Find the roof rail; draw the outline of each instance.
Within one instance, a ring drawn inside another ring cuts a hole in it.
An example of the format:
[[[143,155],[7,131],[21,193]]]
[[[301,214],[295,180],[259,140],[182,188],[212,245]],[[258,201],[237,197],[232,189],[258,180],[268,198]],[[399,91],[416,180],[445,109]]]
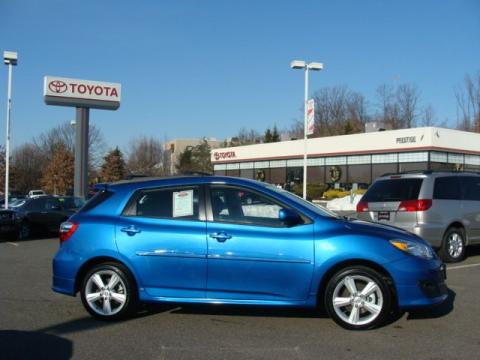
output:
[[[386,173],[381,175],[381,177],[386,176],[398,175],[409,174],[423,174],[425,175],[435,173],[459,173],[476,174],[480,175],[480,172],[465,170],[442,169],[441,169],[432,169],[428,170],[414,170],[399,172]]]

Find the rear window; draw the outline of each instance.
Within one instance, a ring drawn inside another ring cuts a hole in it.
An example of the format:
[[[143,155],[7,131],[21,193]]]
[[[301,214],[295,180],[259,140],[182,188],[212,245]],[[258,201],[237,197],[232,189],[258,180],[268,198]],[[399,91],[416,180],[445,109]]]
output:
[[[113,193],[109,191],[105,190],[102,190],[98,192],[89,200],[86,203],[78,212],[83,212],[88,211],[96,207],[108,199]]]
[[[480,177],[476,176],[478,177],[462,177],[461,182],[462,180],[462,187],[464,196],[464,200],[471,201],[480,201]]]
[[[363,196],[362,201],[369,202],[383,202],[411,200],[417,200],[423,180],[420,178],[411,178],[409,179],[397,179],[381,180],[374,183]]]

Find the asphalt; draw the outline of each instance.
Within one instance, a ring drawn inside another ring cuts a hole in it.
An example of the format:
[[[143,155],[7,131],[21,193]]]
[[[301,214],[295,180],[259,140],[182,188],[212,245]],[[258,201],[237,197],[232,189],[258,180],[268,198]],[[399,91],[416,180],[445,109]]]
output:
[[[435,308],[405,313],[379,329],[361,332],[345,331],[323,315],[304,309],[284,309],[212,305],[206,306],[148,306],[132,320],[121,322],[103,322],[90,318],[82,306],[79,298],[64,296],[51,291],[51,260],[58,246],[58,239],[38,239],[22,242],[0,242],[0,359],[248,359],[477,359],[480,351],[480,248],[471,249],[467,261],[449,267],[447,283],[450,289],[450,297],[443,305]]]

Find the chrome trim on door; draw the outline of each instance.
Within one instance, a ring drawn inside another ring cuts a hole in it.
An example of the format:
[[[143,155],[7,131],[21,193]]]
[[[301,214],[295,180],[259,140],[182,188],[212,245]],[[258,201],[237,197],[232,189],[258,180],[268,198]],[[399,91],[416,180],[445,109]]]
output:
[[[287,258],[285,257],[273,258],[242,256],[237,256],[230,254],[208,254],[207,257],[209,259],[227,260],[248,261],[265,262],[288,263],[311,264],[314,262],[307,259],[297,258]]]
[[[171,250],[161,249],[157,249],[159,250],[147,251],[137,251],[136,254],[138,256],[152,256],[171,257],[192,258],[206,258],[206,254],[198,254],[190,252],[184,251]]]

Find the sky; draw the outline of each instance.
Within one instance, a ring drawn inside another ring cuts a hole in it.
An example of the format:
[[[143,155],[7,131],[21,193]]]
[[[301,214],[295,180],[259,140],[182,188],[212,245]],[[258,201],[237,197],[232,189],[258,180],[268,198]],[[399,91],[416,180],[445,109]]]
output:
[[[118,111],[91,110],[90,121],[101,130],[109,147],[126,148],[133,138],[151,135],[160,139],[214,137],[221,140],[234,135],[243,127],[262,132],[275,124],[281,129],[289,128],[293,121],[303,117],[304,78],[301,71],[290,69],[289,64],[294,59],[323,62],[324,70],[310,74],[310,93],[323,87],[346,86],[365,95],[372,113],[376,106],[375,92],[380,84],[414,83],[421,92],[421,106],[433,105],[438,122],[448,120],[448,125],[455,126],[457,117],[455,89],[461,87],[466,74],[475,75],[480,69],[480,0],[329,1],[239,0],[135,0],[0,0],[0,50],[18,51],[19,61],[13,74],[12,143],[17,146],[58,125],[74,119],[74,108],[45,105],[43,101],[43,76],[48,75],[122,83],[122,103]],[[7,66],[0,67],[0,144],[4,142],[6,111]]]

